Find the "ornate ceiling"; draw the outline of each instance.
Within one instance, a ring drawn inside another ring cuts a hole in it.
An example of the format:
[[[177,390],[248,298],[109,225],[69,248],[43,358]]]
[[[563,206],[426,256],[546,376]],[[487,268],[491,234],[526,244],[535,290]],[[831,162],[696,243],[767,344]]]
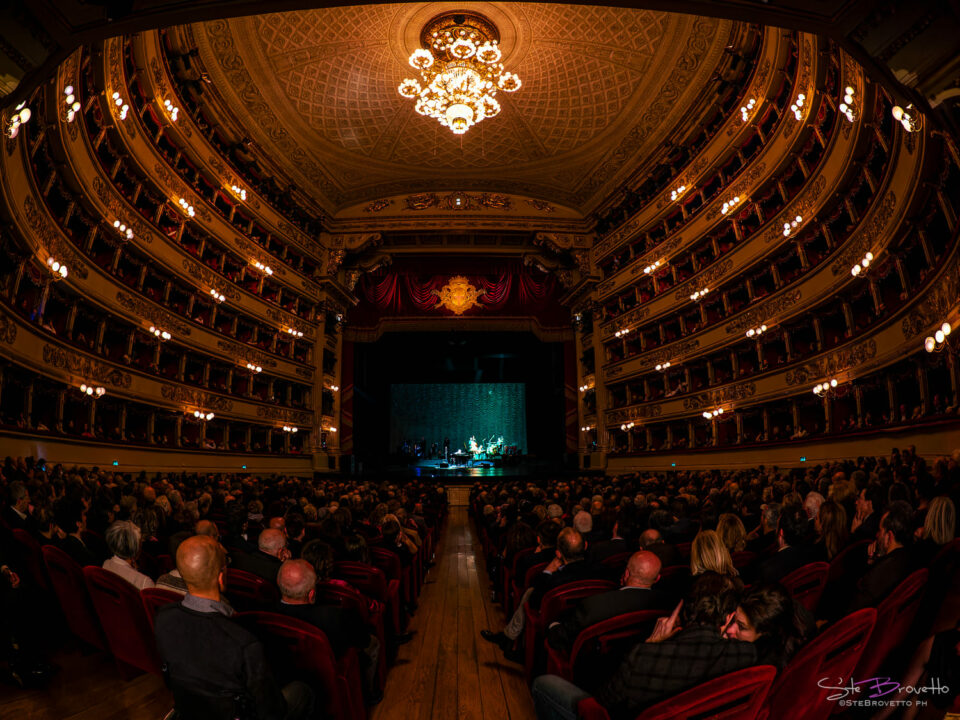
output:
[[[586,213],[645,161],[691,113],[693,104],[713,72],[736,25],[732,21],[644,10],[540,3],[469,3],[499,26],[506,69],[516,72],[525,83],[519,92],[501,97],[503,113],[458,137],[418,113],[395,90],[401,78],[415,74],[406,62],[424,24],[438,13],[459,7],[452,3],[400,3],[278,13],[200,23],[179,30],[197,49],[222,106],[214,110],[229,113],[246,128],[250,139],[333,215],[353,205],[407,192],[479,191],[511,193],[544,199]]]

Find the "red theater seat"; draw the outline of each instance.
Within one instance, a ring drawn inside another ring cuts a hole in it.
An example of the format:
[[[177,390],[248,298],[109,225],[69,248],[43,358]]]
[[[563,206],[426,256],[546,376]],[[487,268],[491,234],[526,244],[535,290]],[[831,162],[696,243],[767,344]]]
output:
[[[142,602],[152,631],[154,624],[154,620],[159,609],[167,605],[181,602],[184,596],[176,592],[162,588],[144,588],[140,592]]]
[[[928,577],[928,570],[922,569],[916,571],[903,580],[877,608],[877,619],[875,629],[856,669],[856,677],[868,678],[873,677],[893,650],[899,646],[905,639],[921,602]]]
[[[252,573],[234,568],[227,568],[226,575],[226,594],[235,608],[239,610],[259,610],[267,608],[280,601],[279,592],[275,585]]]
[[[152,629],[138,591],[124,579],[102,568],[88,566],[83,569],[86,584],[111,651],[117,661],[140,670],[160,675],[160,661],[157,653]],[[129,669],[120,664],[120,671],[129,675]]]
[[[108,645],[87,589],[82,567],[63,551],[51,545],[42,547],[42,553],[53,588],[58,598],[70,631],[85,643],[101,650],[108,651]]]
[[[318,715],[333,720],[366,720],[366,711],[363,700],[360,673],[356,652],[351,648],[338,662],[325,634],[314,626],[301,620],[269,612],[248,612],[236,615],[235,619],[249,629],[264,643],[271,666],[276,671],[281,668],[292,668],[314,689],[319,707]]]
[[[768,664],[744,669],[715,678],[658,703],[640,713],[636,720],[679,720],[689,718],[709,718],[713,720],[754,720],[759,712],[776,675],[776,668]],[[592,697],[581,701],[578,706],[578,716],[584,720],[609,720],[608,712]]]
[[[795,601],[801,603],[809,612],[814,612],[824,591],[830,567],[827,562],[814,562],[794,570],[780,581],[791,595]]]

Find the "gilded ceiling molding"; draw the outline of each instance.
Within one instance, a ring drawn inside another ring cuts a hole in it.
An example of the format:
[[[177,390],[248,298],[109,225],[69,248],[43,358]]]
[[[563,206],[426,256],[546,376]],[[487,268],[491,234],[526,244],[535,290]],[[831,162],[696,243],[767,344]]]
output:
[[[229,412],[233,411],[233,401],[228,398],[214,394],[186,388],[178,385],[164,384],[161,387],[161,396],[169,401],[180,404],[193,406],[207,410]],[[263,408],[258,406],[258,411]]]
[[[92,380],[119,388],[129,388],[133,382],[130,373],[125,373],[114,367],[78,354],[76,350],[72,348],[68,350],[60,347],[44,344],[42,352],[43,361],[48,365],[81,376],[88,382]]]
[[[57,258],[60,262],[68,265],[70,272],[85,280],[88,276],[88,269],[85,261],[79,253],[75,251],[71,245],[61,237],[60,232],[40,208],[32,196],[28,195],[24,200],[24,207],[27,223],[48,254]]]
[[[122,307],[135,315],[145,322],[182,336],[189,336],[192,329],[177,316],[156,306],[152,303],[118,290],[115,297]]]
[[[837,351],[829,353],[804,364],[797,368],[788,370],[785,375],[785,382],[789,386],[806,384],[859,366],[875,358],[877,353],[877,346],[874,338]]]

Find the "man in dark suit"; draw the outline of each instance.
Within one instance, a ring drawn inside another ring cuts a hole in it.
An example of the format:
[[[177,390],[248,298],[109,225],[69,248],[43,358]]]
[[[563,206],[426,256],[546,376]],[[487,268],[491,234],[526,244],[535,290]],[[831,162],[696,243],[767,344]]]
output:
[[[847,614],[866,607],[876,607],[901,582],[914,570],[919,568],[914,563],[907,547],[911,541],[913,533],[913,511],[908,502],[900,500],[891,504],[880,520],[875,542],[870,545],[868,551],[868,569],[856,584],[856,588],[847,610]]]
[[[558,621],[551,624],[547,632],[547,639],[551,646],[562,651],[569,652],[580,632],[593,625],[618,615],[641,610],[666,608],[671,600],[652,587],[659,577],[661,566],[659,558],[651,552],[641,551],[631,556],[621,580],[622,588],[584,598]]]
[[[556,546],[557,538],[562,527],[557,523],[550,520],[544,520],[536,527],[538,545],[536,551],[518,558],[515,565],[516,573],[515,577],[519,585],[523,581],[527,572],[530,568],[545,562],[549,563],[556,556]]]
[[[11,530],[18,529],[25,530],[35,537],[38,535],[36,523],[30,512],[30,498],[29,493],[24,483],[19,481],[10,482],[8,489],[9,503],[3,507],[3,520]]]
[[[777,533],[778,551],[758,564],[752,574],[754,582],[766,583],[779,581],[788,574],[812,561],[812,554],[809,542],[809,522],[804,511],[800,507],[791,506],[782,510],[779,517]]]
[[[640,548],[653,553],[660,559],[662,568],[671,567],[684,564],[682,559],[678,551],[675,546],[664,541],[659,531],[655,529],[649,529],[640,534]]]
[[[597,691],[596,698],[614,718],[634,718],[652,704],[716,677],[756,664],[757,654],[753,643],[723,638],[723,630],[735,615],[741,588],[738,579],[709,572],[697,577],[691,595],[683,604],[682,630],[679,623],[681,604],[669,618],[661,618],[650,638],[634,647],[611,678]],[[577,717],[576,705],[590,694],[556,675],[542,675],[534,682],[532,690],[538,718]]]
[[[374,704],[383,698],[376,684],[378,654],[380,650],[378,641],[355,610],[332,605],[316,604],[316,588],[317,576],[311,564],[304,560],[287,560],[281,567],[277,577],[277,582],[281,595],[281,601],[276,607],[276,612],[302,620],[320,629],[326,636],[335,655],[340,658],[351,648],[358,649],[365,672],[364,693],[369,703]]]
[[[57,545],[82,567],[89,565],[100,565],[105,558],[97,558],[96,554],[84,544],[81,533],[85,528],[85,519],[82,504],[78,501],[67,498],[63,498],[54,505],[54,523],[59,531]]]
[[[588,544],[587,557],[588,562],[595,564],[600,564],[605,559],[619,554],[628,552],[633,549],[629,540],[622,533],[621,521],[618,519],[614,524],[612,532],[612,537],[610,539]]]
[[[193,536],[180,544],[175,563],[189,590],[182,602],[160,608],[155,623],[157,646],[177,709],[187,717],[231,717],[251,715],[264,720],[298,720],[313,717],[314,693],[304,682],[293,682],[280,690],[267,663],[264,646],[255,636],[230,619],[234,609],[222,601],[221,592],[225,582],[226,556],[222,546],[210,536]]]
[[[878,485],[871,485],[860,490],[855,503],[856,512],[851,524],[851,533],[849,543],[876,538],[880,522],[882,498],[882,494]]]
[[[755,553],[762,554],[776,547],[777,539],[777,530],[781,508],[780,503],[768,503],[763,506],[761,514],[761,522],[760,527],[749,534],[747,539],[746,550]]]
[[[283,562],[290,557],[286,544],[286,537],[282,531],[275,529],[265,529],[259,535],[257,553],[239,554],[234,560],[234,568],[252,573],[264,579],[272,584],[276,583],[277,574]]]

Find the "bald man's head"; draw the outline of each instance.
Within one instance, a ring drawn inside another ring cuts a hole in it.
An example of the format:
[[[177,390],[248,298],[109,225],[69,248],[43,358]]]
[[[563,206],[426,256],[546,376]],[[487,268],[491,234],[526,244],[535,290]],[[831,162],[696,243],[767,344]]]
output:
[[[282,530],[281,531],[285,530],[285,518],[278,516],[269,519],[268,523],[268,527],[272,529]]]
[[[199,520],[195,526],[195,534],[200,535],[209,536],[215,539],[219,540],[219,530],[217,526],[213,521],[207,520]]]
[[[648,529],[643,532],[640,537],[640,545],[645,548],[651,545],[656,544],[662,541],[662,539],[659,531],[655,529]]]
[[[661,571],[661,561],[654,553],[646,551],[640,551],[632,555],[629,559],[623,581],[623,585],[629,587],[651,587],[656,581]]]
[[[564,562],[567,563],[582,560],[586,548],[586,544],[580,532],[572,528],[565,528],[558,534],[557,547]]]
[[[213,538],[202,534],[186,538],[179,546],[176,555],[176,565],[191,594],[198,595],[214,592],[220,593],[219,576],[226,566],[226,555],[222,546]]]
[[[286,539],[282,531],[268,528],[261,532],[258,539],[258,548],[263,552],[275,557],[279,556],[281,552],[286,546]]]
[[[277,576],[277,584],[281,593],[283,601],[297,603],[307,603],[311,601],[311,592],[315,587],[317,579],[316,573],[310,563],[304,560],[288,560],[281,566]]]

